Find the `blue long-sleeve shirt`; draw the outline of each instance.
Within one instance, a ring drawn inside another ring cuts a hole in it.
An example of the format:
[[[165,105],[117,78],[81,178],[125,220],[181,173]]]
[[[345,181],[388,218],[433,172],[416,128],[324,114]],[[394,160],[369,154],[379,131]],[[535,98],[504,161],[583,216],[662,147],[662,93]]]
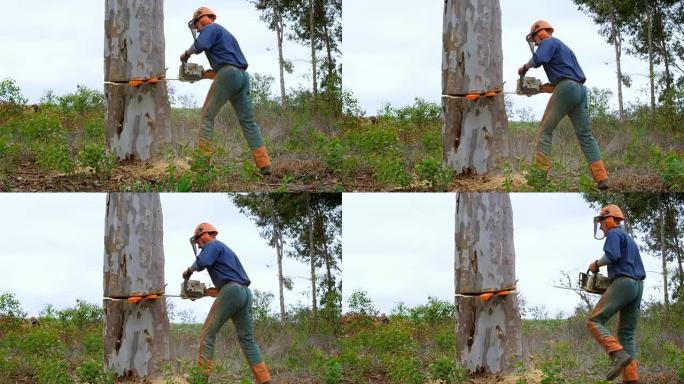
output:
[[[229,281],[233,281],[246,286],[250,285],[250,281],[240,261],[237,256],[229,247],[219,240],[212,240],[205,245],[193,264],[192,270],[202,271],[206,268],[211,278],[214,285],[219,289]]]
[[[608,231],[603,248],[605,256],[609,261],[608,267],[608,277],[611,281],[618,277],[624,276],[639,280],[645,279],[646,275],[645,270],[640,255],[638,247],[633,239],[624,231],[622,227],[617,227]]]
[[[211,67],[216,71],[227,64],[246,70],[248,66],[247,60],[241,50],[237,40],[230,32],[220,25],[215,23],[212,23],[205,26],[193,44],[190,49],[194,53],[200,53],[205,52]]]
[[[582,84],[587,80],[579,64],[575,55],[570,48],[557,38],[550,37],[541,41],[530,62],[533,62],[535,68],[543,66],[550,83],[556,85],[562,80],[567,78]]]

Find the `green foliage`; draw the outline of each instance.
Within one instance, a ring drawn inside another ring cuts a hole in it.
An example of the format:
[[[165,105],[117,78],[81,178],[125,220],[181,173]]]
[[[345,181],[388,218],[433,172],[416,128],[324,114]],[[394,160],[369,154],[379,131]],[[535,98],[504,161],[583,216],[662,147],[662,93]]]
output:
[[[683,185],[684,187],[684,162],[682,158],[679,154],[672,152],[666,152],[656,146],[651,146],[650,154],[651,156],[651,161],[655,168],[659,170],[666,183],[669,184],[671,189],[676,190],[680,190]]]
[[[324,384],[339,384],[343,383],[343,376],[344,378],[342,366],[337,359],[331,359],[326,362],[325,371],[323,380]]]
[[[425,377],[419,366],[419,363],[416,357],[402,354],[393,358],[389,357],[383,360],[387,368],[387,374],[393,383],[421,384],[425,382]]]
[[[419,182],[423,182],[427,183],[427,188],[431,190],[444,191],[448,189],[449,185],[453,178],[453,171],[444,165],[441,160],[431,159],[433,158],[426,158],[416,165],[416,170],[418,174]]]
[[[431,373],[431,378],[435,380],[440,380],[444,383],[448,384],[455,383],[463,383],[468,378],[468,374],[467,370],[461,367],[450,357],[444,356],[440,356],[432,363],[428,365]]]
[[[351,312],[363,315],[371,316],[375,316],[379,313],[373,306],[372,300],[368,297],[368,293],[365,291],[354,291],[348,300],[348,305],[351,311]]]
[[[63,323],[70,323],[80,328],[95,323],[99,323],[102,321],[104,313],[102,308],[94,304],[90,304],[77,298],[77,303],[75,307],[65,309],[59,312],[57,319]]]
[[[112,373],[108,373],[104,368],[102,362],[92,359],[90,359],[83,362],[80,366],[76,367],[76,373],[80,382],[82,383],[95,384],[107,384],[114,383],[114,376]]]
[[[86,144],[85,148],[78,154],[81,162],[84,166],[92,168],[96,174],[105,179],[109,177],[111,174],[116,161],[114,157],[107,155],[103,147],[99,145],[90,143],[91,144]]]
[[[22,318],[26,317],[26,314],[21,307],[19,300],[16,297],[14,293],[9,292],[5,292],[0,295],[0,317]]]
[[[43,358],[35,360],[34,377],[39,384],[68,384],[72,383],[68,373],[68,365],[63,359],[51,358]]]
[[[20,87],[16,83],[13,79],[6,78],[0,81],[0,104],[7,104],[17,106],[23,105],[27,103],[27,99],[22,95]]]
[[[262,291],[256,289],[251,293],[253,293],[252,306],[252,311],[253,317],[255,321],[262,321],[267,320],[270,316],[270,307],[274,299],[274,294],[270,292]]]
[[[612,91],[608,89],[601,89],[594,87],[588,92],[587,99],[587,107],[591,120],[605,119],[609,114],[609,102],[612,95]]]

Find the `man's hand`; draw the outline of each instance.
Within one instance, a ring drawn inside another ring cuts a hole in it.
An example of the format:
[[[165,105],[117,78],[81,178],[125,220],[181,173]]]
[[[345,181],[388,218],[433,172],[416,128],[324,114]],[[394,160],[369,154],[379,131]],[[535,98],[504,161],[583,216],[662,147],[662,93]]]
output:
[[[202,78],[205,79],[214,79],[216,76],[216,72],[213,70],[206,70],[202,72]]]
[[[529,68],[528,69],[527,64],[525,64],[518,69],[518,73],[520,76],[524,76],[527,72]]]
[[[186,51],[185,52],[184,51],[180,57],[181,62],[187,62],[191,55]]]
[[[189,268],[184,271],[182,275],[184,279],[185,280],[189,280],[191,276],[193,273],[193,271]]]
[[[597,273],[599,269],[596,260],[589,265],[588,270],[594,273]]]

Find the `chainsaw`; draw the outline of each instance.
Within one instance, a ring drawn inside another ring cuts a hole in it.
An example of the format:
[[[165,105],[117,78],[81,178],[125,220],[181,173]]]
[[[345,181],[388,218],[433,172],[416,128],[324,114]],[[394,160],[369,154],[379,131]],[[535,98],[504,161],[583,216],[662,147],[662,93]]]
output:
[[[215,287],[206,288],[206,285],[197,280],[185,280],[181,285],[180,298],[185,299],[189,299],[193,301],[197,299],[209,296],[212,297],[216,297],[218,293],[218,289],[214,288]]]
[[[520,76],[517,82],[516,94],[520,95],[524,95],[529,97],[541,93],[553,93],[554,89],[554,86],[550,84],[542,84],[541,80],[537,79],[533,77],[528,77]]]
[[[589,274],[590,271],[588,269],[587,273],[579,273],[579,284],[580,290],[596,294],[603,294],[608,288],[610,284],[609,279],[600,273],[596,272],[592,275]]]

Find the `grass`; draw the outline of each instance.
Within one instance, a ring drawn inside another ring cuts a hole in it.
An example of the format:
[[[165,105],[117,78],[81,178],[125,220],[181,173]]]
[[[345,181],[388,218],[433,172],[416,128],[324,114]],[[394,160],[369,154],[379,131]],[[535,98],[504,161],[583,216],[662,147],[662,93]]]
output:
[[[116,381],[113,374],[103,367],[103,308],[79,300],[74,307],[58,310],[48,305],[35,322],[27,318],[13,294],[5,293],[0,296],[0,383],[18,382],[32,384],[63,384],[71,383],[110,384]],[[272,376],[282,382],[296,379],[300,383],[342,383],[342,373],[335,341],[338,332],[337,319],[326,321],[323,317],[312,323],[307,308],[291,308],[287,315],[288,322],[281,324],[268,315],[268,311],[254,311],[261,314],[255,320],[255,335]],[[169,381],[174,377],[182,376],[191,384],[199,383],[200,376],[195,366],[198,348],[198,342],[202,324],[190,323],[171,323],[170,343],[175,361],[157,364],[158,376]],[[216,341],[214,367],[209,383],[252,383],[252,373],[238,345],[234,327],[228,322],[220,332]],[[179,316],[187,321],[189,316]]]
[[[509,156],[498,175],[489,177],[457,177],[442,164],[441,106],[417,98],[413,105],[398,107],[387,105],[372,119],[364,117],[355,100],[347,93],[324,94],[314,107],[306,90],[295,90],[289,94],[289,108],[284,112],[272,98],[260,97],[255,100],[256,117],[262,129],[268,150],[274,161],[273,176],[264,178],[258,176],[232,107],[223,108],[216,119],[215,132],[216,153],[210,162],[195,150],[201,110],[187,107],[171,109],[171,129],[174,142],[162,149],[161,162],[151,165],[118,162],[106,153],[104,139],[104,94],[79,86],[76,92],[60,96],[48,92],[35,107],[29,107],[12,80],[4,80],[0,106],[0,188],[5,190],[90,191],[218,191],[233,190],[256,191],[338,191],[342,190],[387,191],[443,191],[447,190],[492,191],[585,191],[595,188],[569,122],[563,119],[556,131],[552,155],[553,167],[548,177],[534,168],[532,159],[538,122],[510,121],[508,125]],[[648,116],[642,106],[633,106],[624,125],[604,113],[593,118],[593,131],[603,153],[613,188],[617,190],[679,190],[684,184],[684,131],[674,123],[682,116],[657,115],[656,129],[649,129]]]

